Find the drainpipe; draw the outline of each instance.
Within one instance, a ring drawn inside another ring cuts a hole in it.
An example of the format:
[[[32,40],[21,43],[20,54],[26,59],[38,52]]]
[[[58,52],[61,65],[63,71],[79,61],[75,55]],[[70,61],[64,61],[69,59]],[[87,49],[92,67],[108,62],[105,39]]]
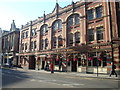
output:
[[[109,12],[110,24],[110,30],[111,34],[110,32],[111,39],[111,43],[112,55],[112,62],[114,65],[114,56],[113,53],[114,55],[113,50],[114,50],[113,47],[113,40],[112,27],[112,19],[111,15],[112,17],[111,13],[111,9],[110,0],[109,0],[108,4],[109,8]]]

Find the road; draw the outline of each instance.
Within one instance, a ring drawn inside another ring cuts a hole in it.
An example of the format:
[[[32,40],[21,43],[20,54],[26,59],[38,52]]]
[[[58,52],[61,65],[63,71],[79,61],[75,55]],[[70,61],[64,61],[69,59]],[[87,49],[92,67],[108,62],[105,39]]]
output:
[[[54,73],[55,74],[41,72],[27,71],[22,71],[6,69],[3,69],[2,72],[2,87],[5,88],[118,88],[118,80],[105,79],[91,78],[80,77],[70,76],[66,76],[66,74],[62,74]]]

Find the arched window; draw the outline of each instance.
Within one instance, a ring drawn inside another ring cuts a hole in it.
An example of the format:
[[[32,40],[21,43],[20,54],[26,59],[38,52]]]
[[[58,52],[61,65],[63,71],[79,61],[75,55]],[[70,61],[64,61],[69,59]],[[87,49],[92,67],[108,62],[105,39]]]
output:
[[[70,46],[73,45],[73,34],[71,34],[73,33],[69,34],[69,44]]]
[[[55,31],[62,29],[62,21],[61,20],[57,20],[53,23],[52,28],[52,30]]]
[[[63,40],[61,34],[58,38],[58,46],[63,46]]]
[[[69,28],[74,25],[76,25],[80,23],[80,18],[79,14],[74,14],[70,16],[69,16],[67,20],[67,27]]]
[[[53,48],[56,48],[57,40],[56,42],[56,37],[53,37]]]
[[[76,32],[75,35],[75,43],[80,43],[80,32]]]
[[[48,26],[49,25],[46,24],[42,25],[40,31],[41,35],[45,35],[43,34],[48,32]]]
[[[48,39],[46,37],[45,42],[45,49],[47,49],[48,45]]]

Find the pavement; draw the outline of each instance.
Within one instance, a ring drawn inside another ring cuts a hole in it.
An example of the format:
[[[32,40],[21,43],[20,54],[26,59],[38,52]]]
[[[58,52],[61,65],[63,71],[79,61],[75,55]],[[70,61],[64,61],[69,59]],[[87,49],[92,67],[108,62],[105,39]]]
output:
[[[120,80],[120,76],[119,74],[116,78],[115,75],[112,75],[111,77],[107,74],[97,74],[99,75],[95,74],[82,73],[78,72],[60,72],[56,71],[58,72],[54,72],[54,74],[58,74],[71,76],[76,77],[81,77],[85,78],[83,77],[88,78],[94,78],[105,79],[109,79]],[[31,72],[35,72],[48,73],[52,73],[50,71],[40,70],[25,70],[21,68],[15,68],[15,70],[26,71]]]

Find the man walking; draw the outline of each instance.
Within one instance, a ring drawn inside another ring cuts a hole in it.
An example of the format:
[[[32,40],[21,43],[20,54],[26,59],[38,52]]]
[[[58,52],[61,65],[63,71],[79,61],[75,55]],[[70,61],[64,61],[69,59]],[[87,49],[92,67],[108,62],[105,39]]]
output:
[[[110,78],[112,74],[113,75],[116,75],[117,78],[117,74],[115,70],[116,68],[116,67],[114,63],[112,63],[112,70],[110,74]]]

